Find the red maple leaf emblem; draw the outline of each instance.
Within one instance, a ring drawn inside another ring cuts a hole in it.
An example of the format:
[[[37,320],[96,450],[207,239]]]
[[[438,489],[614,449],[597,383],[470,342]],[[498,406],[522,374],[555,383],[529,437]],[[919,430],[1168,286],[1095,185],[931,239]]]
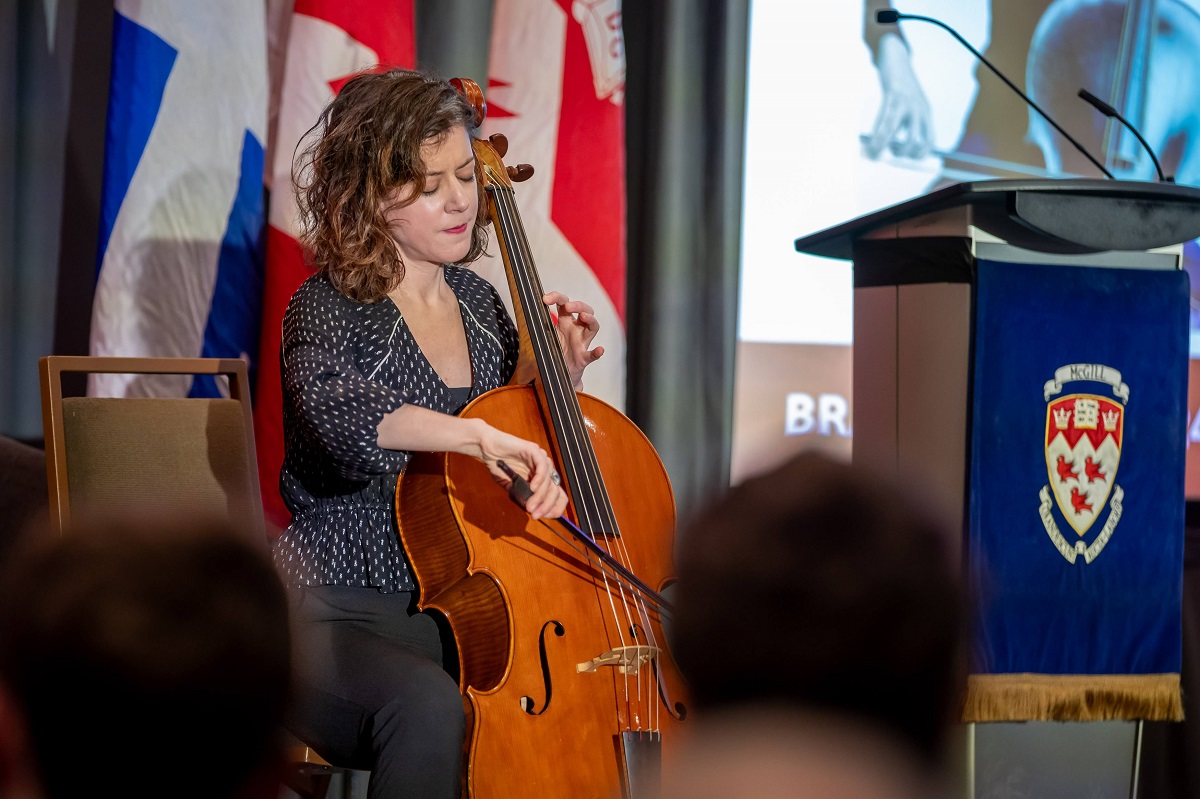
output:
[[[508,109],[501,106],[491,100],[492,92],[492,88],[504,88],[512,85],[508,82],[488,76],[488,90],[486,106],[486,118],[491,119],[508,118],[517,116],[517,114]]]

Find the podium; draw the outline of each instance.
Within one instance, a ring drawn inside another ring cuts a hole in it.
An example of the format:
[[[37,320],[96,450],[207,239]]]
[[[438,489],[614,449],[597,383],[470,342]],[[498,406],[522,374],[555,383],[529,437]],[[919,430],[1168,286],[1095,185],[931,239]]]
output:
[[[1130,791],[1136,782],[1141,720],[1181,720],[1179,686],[1189,294],[1182,244],[1200,237],[1200,189],[1170,184],[1079,179],[986,181],[953,185],[796,240],[797,251],[854,261],[853,461],[904,481],[919,480],[924,499],[948,527],[965,531],[956,544],[979,600],[969,691],[964,712],[974,753],[997,747],[1009,760],[1021,739],[1081,765],[1078,754],[1132,745],[1132,758],[1101,757],[1098,765],[1127,762]],[[1092,725],[1014,726],[1014,722],[1081,722],[1114,722]],[[1068,795],[1043,783],[1040,795]],[[1108,744],[1094,738],[1111,726]]]

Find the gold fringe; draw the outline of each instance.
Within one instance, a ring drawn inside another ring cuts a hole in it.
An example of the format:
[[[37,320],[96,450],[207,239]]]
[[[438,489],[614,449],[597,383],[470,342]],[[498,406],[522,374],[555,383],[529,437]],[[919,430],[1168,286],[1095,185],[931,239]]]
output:
[[[1138,675],[1056,675],[1015,673],[969,675],[963,712],[963,722],[1053,721],[1148,720],[1183,721],[1183,714],[1179,675],[1170,673]]]

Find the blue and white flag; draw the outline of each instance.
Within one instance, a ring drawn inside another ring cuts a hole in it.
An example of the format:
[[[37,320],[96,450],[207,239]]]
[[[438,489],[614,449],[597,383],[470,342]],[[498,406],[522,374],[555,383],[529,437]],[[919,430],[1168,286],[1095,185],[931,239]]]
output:
[[[91,354],[108,356],[239,357],[256,355],[261,311],[264,153],[267,129],[268,87],[266,16],[264,0],[117,0],[115,4],[111,84],[108,110],[98,268],[91,328]],[[90,396],[156,396],[215,395],[214,383],[186,376],[93,375],[89,383]]]

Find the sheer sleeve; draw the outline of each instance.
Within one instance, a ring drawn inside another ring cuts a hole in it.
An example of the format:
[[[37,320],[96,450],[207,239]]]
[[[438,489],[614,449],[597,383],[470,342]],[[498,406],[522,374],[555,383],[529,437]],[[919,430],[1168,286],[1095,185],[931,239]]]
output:
[[[877,23],[875,17],[877,11],[891,9],[892,5],[891,0],[864,0],[864,26],[863,37],[871,52],[873,61],[878,63],[880,46],[880,42],[884,34],[892,33],[908,44],[899,26],[895,25],[884,26]]]
[[[377,426],[385,415],[402,406],[407,400],[401,392],[372,381],[358,370],[352,357],[354,344],[349,335],[349,305],[330,285],[310,280],[298,290],[289,304],[283,323],[281,365],[285,402],[293,413],[304,441],[330,462],[337,473],[349,480],[366,480],[376,475],[401,471],[407,463],[408,453],[380,448],[377,443]]]

